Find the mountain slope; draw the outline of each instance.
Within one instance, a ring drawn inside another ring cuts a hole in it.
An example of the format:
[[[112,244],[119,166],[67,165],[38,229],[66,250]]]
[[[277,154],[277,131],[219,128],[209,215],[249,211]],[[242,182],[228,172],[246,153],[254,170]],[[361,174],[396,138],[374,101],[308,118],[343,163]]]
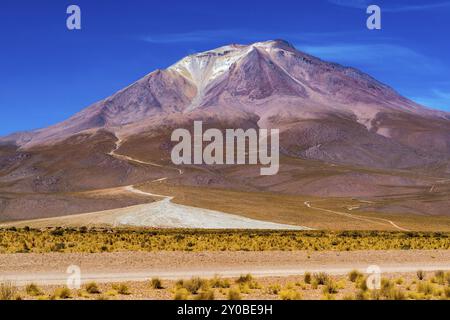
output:
[[[381,113],[394,114],[402,114],[406,117],[418,116],[441,121],[444,126],[448,126],[449,114],[427,109],[399,95],[393,90],[359,71],[323,61],[298,51],[285,41],[267,41],[246,46],[236,45],[226,46],[215,50],[188,56],[166,70],[158,70],[108,98],[93,105],[64,122],[48,128],[18,136],[13,136],[8,139],[24,147],[54,141],[89,129],[108,128],[115,132],[116,127],[141,121],[156,115],[165,115],[178,112],[185,113],[198,108],[217,107],[217,113],[228,108],[233,108],[254,113],[260,117],[262,125],[270,116],[277,115],[293,118],[320,118],[327,113],[337,113],[352,117],[373,132],[385,135],[391,130],[383,126],[384,118],[376,116]]]
[[[96,103],[63,122],[47,128],[25,133],[19,133],[0,139],[0,192],[71,192],[124,185],[167,177],[181,184],[205,185],[258,191],[319,194],[325,190],[327,195],[376,194],[389,193],[389,188],[370,172],[399,174],[399,179],[393,179],[402,192],[413,186],[425,189],[429,180],[405,179],[399,169],[414,173],[435,170],[433,174],[444,176],[450,174],[450,117],[448,113],[428,109],[401,96],[391,88],[357,70],[324,61],[297,50],[286,41],[277,40],[244,45],[231,45],[186,57],[165,70],[157,70],[110,97]],[[191,129],[194,120],[203,120],[206,127],[224,128],[280,128],[282,167],[278,176],[265,179],[254,176],[256,170],[250,166],[233,169],[216,167],[184,168],[185,175],[179,177],[170,161],[171,133],[174,129],[182,127]],[[160,164],[152,167],[112,157],[110,152],[117,147],[118,140],[120,144],[117,153]],[[325,162],[325,179],[321,180],[320,175],[315,175],[317,181],[302,180],[316,164]],[[350,177],[358,184],[341,186]],[[8,204],[0,199],[0,210],[6,210]]]

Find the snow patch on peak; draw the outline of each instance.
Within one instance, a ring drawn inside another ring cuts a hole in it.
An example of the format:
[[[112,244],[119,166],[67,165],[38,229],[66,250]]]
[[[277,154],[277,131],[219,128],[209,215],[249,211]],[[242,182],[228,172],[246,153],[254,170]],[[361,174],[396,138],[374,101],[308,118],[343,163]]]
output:
[[[186,111],[190,111],[200,106],[207,87],[212,83],[223,75],[229,72],[231,66],[256,49],[268,52],[275,50],[291,50],[295,48],[287,42],[282,40],[270,40],[272,41],[259,42],[248,45],[244,45],[232,44],[207,51],[190,55],[181,60],[168,68],[170,70],[178,73],[193,83],[197,89],[197,93]]]
[[[272,41],[259,42],[248,45],[242,45],[234,44],[225,46],[205,52],[189,55],[170,67],[169,69],[177,72],[190,80],[199,88],[204,88],[210,83],[218,78],[229,70],[232,65],[252,51],[254,48],[270,51],[276,49],[296,49],[287,42],[282,40],[270,40]]]
[[[168,69],[177,72],[192,82],[197,87],[197,93],[191,104],[185,111],[189,111],[199,107],[205,92],[207,86],[230,70],[231,66],[245,56],[250,51],[249,47],[245,47],[234,45],[230,45],[213,50],[188,56],[170,67]]]
[[[258,42],[253,44],[252,46],[265,49],[270,49],[268,50],[275,49],[285,49],[296,50],[294,46],[288,42],[284,40],[269,40],[271,41]]]
[[[223,47],[213,50],[188,56],[170,67],[169,68],[170,70],[174,70],[190,80],[199,88],[206,87],[211,82],[227,72],[234,63],[247,54],[247,50],[232,45]]]

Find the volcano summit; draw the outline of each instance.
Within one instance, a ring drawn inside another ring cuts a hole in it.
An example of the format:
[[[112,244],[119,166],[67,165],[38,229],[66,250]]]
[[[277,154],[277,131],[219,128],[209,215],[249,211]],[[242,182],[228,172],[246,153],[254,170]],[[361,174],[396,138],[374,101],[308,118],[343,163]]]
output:
[[[327,62],[297,50],[286,41],[276,40],[246,45],[234,44],[188,56],[164,70],[157,70],[111,96],[88,107],[64,122],[43,129],[11,135],[0,140],[0,211],[5,219],[37,217],[67,214],[114,207],[118,200],[75,202],[66,195],[140,183],[165,178],[173,185],[204,186],[230,190],[335,197],[381,197],[391,195],[417,195],[408,201],[384,206],[381,210],[433,214],[443,214],[442,204],[449,204],[447,188],[440,182],[450,177],[450,113],[429,109],[401,96],[392,88],[355,69]],[[173,130],[180,128],[192,131],[194,121],[202,121],[206,129],[279,129],[280,149],[280,174],[272,177],[259,177],[255,168],[236,165],[231,168],[222,166],[189,165],[183,168],[184,175],[179,175],[170,160],[170,153],[175,144],[170,140]],[[420,196],[434,186],[432,194],[444,197],[440,205],[422,201]],[[52,201],[42,200],[52,194]],[[112,150],[121,157],[111,155]]]

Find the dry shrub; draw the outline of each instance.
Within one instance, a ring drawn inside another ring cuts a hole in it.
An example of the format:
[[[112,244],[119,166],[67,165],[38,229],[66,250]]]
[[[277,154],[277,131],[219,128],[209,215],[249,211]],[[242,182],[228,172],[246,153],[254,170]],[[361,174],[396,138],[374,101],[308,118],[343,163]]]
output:
[[[88,293],[91,294],[100,294],[101,292],[98,286],[95,282],[91,282],[87,284],[86,284],[85,288]]]
[[[123,284],[119,284],[113,285],[113,289],[117,291],[119,294],[124,295],[129,295],[131,294],[128,286],[127,285],[122,283]]]
[[[71,291],[69,288],[65,287],[60,287],[62,288],[58,288],[54,291],[53,298],[60,299],[70,299],[71,297]]]
[[[189,298],[189,291],[185,288],[177,288],[174,293],[174,300],[188,300]]]
[[[330,278],[328,274],[323,272],[319,272],[321,273],[315,273],[313,276],[313,277],[316,281],[318,285],[325,285],[329,279]]]
[[[359,279],[363,277],[363,274],[357,270],[355,270],[351,271],[348,275],[348,279],[352,282],[356,282]]]
[[[425,272],[422,270],[418,270],[416,274],[418,279],[421,280],[421,281],[425,279]]]
[[[198,295],[196,295],[195,300],[213,300],[215,299],[215,295],[214,290],[210,289],[206,290],[203,290],[198,293]]]
[[[210,280],[210,286],[213,288],[230,288],[231,285],[229,280],[227,279],[221,279],[220,277],[216,276],[214,278]]]
[[[176,286],[179,288],[184,288],[189,292],[192,294],[197,294],[200,289],[204,289],[205,290],[209,288],[209,286],[208,281],[205,280],[198,277],[195,277],[189,280],[181,280],[177,281]]]
[[[419,293],[423,293],[425,295],[434,295],[436,288],[435,290],[435,285],[429,282],[422,281],[417,284],[417,290]]]
[[[0,300],[12,300],[14,299],[17,292],[18,291],[16,286],[14,286],[12,282],[3,282],[5,283],[0,283]]]
[[[281,300],[301,300],[302,298],[302,297],[301,293],[295,290],[291,289],[286,289],[279,292],[279,296]]]
[[[269,294],[273,294],[277,295],[281,290],[281,286],[278,284],[271,284],[269,285],[267,290]]]
[[[253,278],[251,274],[246,274],[248,275],[241,275],[236,281],[237,284],[249,283],[253,281]]]
[[[162,285],[162,281],[158,278],[154,278],[152,279],[151,280],[151,287],[154,289],[161,290],[159,289],[164,289],[164,287]]]
[[[312,278],[311,273],[307,272],[306,272],[304,276],[304,282],[307,284],[311,284],[311,280]]]
[[[230,300],[240,300],[242,299],[240,290],[238,289],[240,288],[230,288],[228,291],[227,295],[227,299]]]
[[[326,294],[334,294],[338,293],[338,288],[336,283],[333,279],[329,278],[326,282],[325,286],[323,288],[323,293]]]
[[[35,284],[33,283],[26,285],[26,293],[31,296],[35,296],[33,297],[39,296],[43,294],[42,290]]]

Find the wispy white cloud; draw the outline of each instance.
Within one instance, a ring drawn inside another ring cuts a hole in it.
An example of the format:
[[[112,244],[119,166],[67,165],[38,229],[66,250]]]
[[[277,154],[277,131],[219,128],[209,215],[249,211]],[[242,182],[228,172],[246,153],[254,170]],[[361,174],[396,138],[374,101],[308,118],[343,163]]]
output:
[[[432,3],[413,5],[408,5],[387,7],[384,11],[392,12],[396,12],[415,11],[428,10],[432,9],[445,8],[450,8],[450,2],[441,2],[437,3]]]
[[[329,2],[336,5],[341,6],[360,9],[367,8],[368,4],[369,6],[369,1],[363,0],[328,0],[328,2]]]
[[[443,67],[441,62],[431,59],[420,53],[408,47],[395,44],[385,43],[340,43],[336,44],[314,45],[307,45],[299,44],[295,46],[301,50],[325,60],[353,66],[358,65],[363,65],[368,68],[385,69],[389,68],[391,69],[403,67],[410,71],[426,72],[429,73],[441,72]]]
[[[412,100],[423,105],[439,109],[442,109],[450,111],[450,90],[446,91],[442,89],[432,89],[427,95],[412,97]]]
[[[331,3],[337,5],[351,8],[366,9],[369,5],[374,4],[378,4],[384,12],[398,12],[417,11],[434,9],[441,8],[450,8],[450,1],[443,1],[439,2],[427,1],[420,4],[412,4],[408,3],[400,4],[391,4],[393,3],[385,4],[382,2],[378,3],[374,3],[374,1],[362,0],[327,0]]]
[[[325,59],[341,61],[354,61],[356,60],[362,62],[383,58],[387,56],[392,57],[405,57],[405,56],[416,59],[421,59],[423,56],[411,49],[402,46],[389,44],[360,44],[345,43],[341,44],[319,45],[318,46],[304,45],[301,44],[296,47],[302,50]]]
[[[442,65],[439,61],[435,61],[408,47],[393,43],[393,39],[378,37],[379,43],[365,43],[366,35],[355,31],[304,32],[298,33],[276,33],[260,31],[252,31],[244,29],[229,29],[209,30],[205,29],[178,33],[171,33],[139,36],[140,40],[153,44],[164,44],[168,45],[189,44],[195,46],[199,44],[209,44],[213,46],[219,43],[227,44],[232,43],[239,43],[243,44],[276,39],[284,39],[294,44],[298,49],[326,60],[348,65],[382,69],[394,68],[402,66],[406,69],[413,71],[417,69],[419,73],[427,72],[432,73],[439,72]],[[352,42],[343,42],[339,40],[352,38]],[[365,0],[353,0],[359,3]]]
[[[431,77],[442,78],[443,71],[449,69],[440,61],[429,57],[406,45],[400,45],[397,39],[378,36],[376,42],[367,42],[367,35],[359,31],[302,32],[298,33],[277,33],[261,30],[257,31],[244,29],[230,29],[210,30],[206,29],[183,32],[139,36],[139,40],[152,44],[165,45],[180,45],[191,48],[188,53],[195,53],[196,49],[211,48],[221,44],[238,43],[244,44],[259,41],[278,39],[283,39],[292,43],[300,50],[328,61],[332,61],[345,65],[356,67],[389,83],[393,76],[398,75],[398,79],[390,84],[399,89],[404,86],[403,90],[405,94],[421,104],[431,107],[450,110],[450,91],[434,89],[427,90],[428,84],[423,84],[420,89],[408,87],[406,79],[413,78],[420,79],[424,76],[427,80]],[[433,88],[446,88],[447,85],[436,84]],[[355,3],[363,3],[363,0],[355,0]],[[384,74],[390,75],[383,80]]]
[[[222,30],[200,30],[178,33],[171,33],[152,35],[141,36],[140,39],[147,42],[152,43],[164,44],[181,43],[188,43],[203,42],[207,41],[216,40],[220,38],[243,35],[242,30],[230,29],[224,29]],[[245,38],[245,32],[244,35]]]
[[[252,42],[278,39],[282,39],[293,42],[297,41],[302,42],[315,43],[329,41],[333,39],[339,39],[343,37],[352,37],[352,39],[358,38],[359,32],[354,31],[324,32],[276,33],[272,32],[258,31],[243,29],[213,29],[209,30],[205,29],[179,33],[151,34],[139,36],[138,39],[149,43],[160,44],[196,43],[203,43],[217,41],[241,41],[246,43]]]

